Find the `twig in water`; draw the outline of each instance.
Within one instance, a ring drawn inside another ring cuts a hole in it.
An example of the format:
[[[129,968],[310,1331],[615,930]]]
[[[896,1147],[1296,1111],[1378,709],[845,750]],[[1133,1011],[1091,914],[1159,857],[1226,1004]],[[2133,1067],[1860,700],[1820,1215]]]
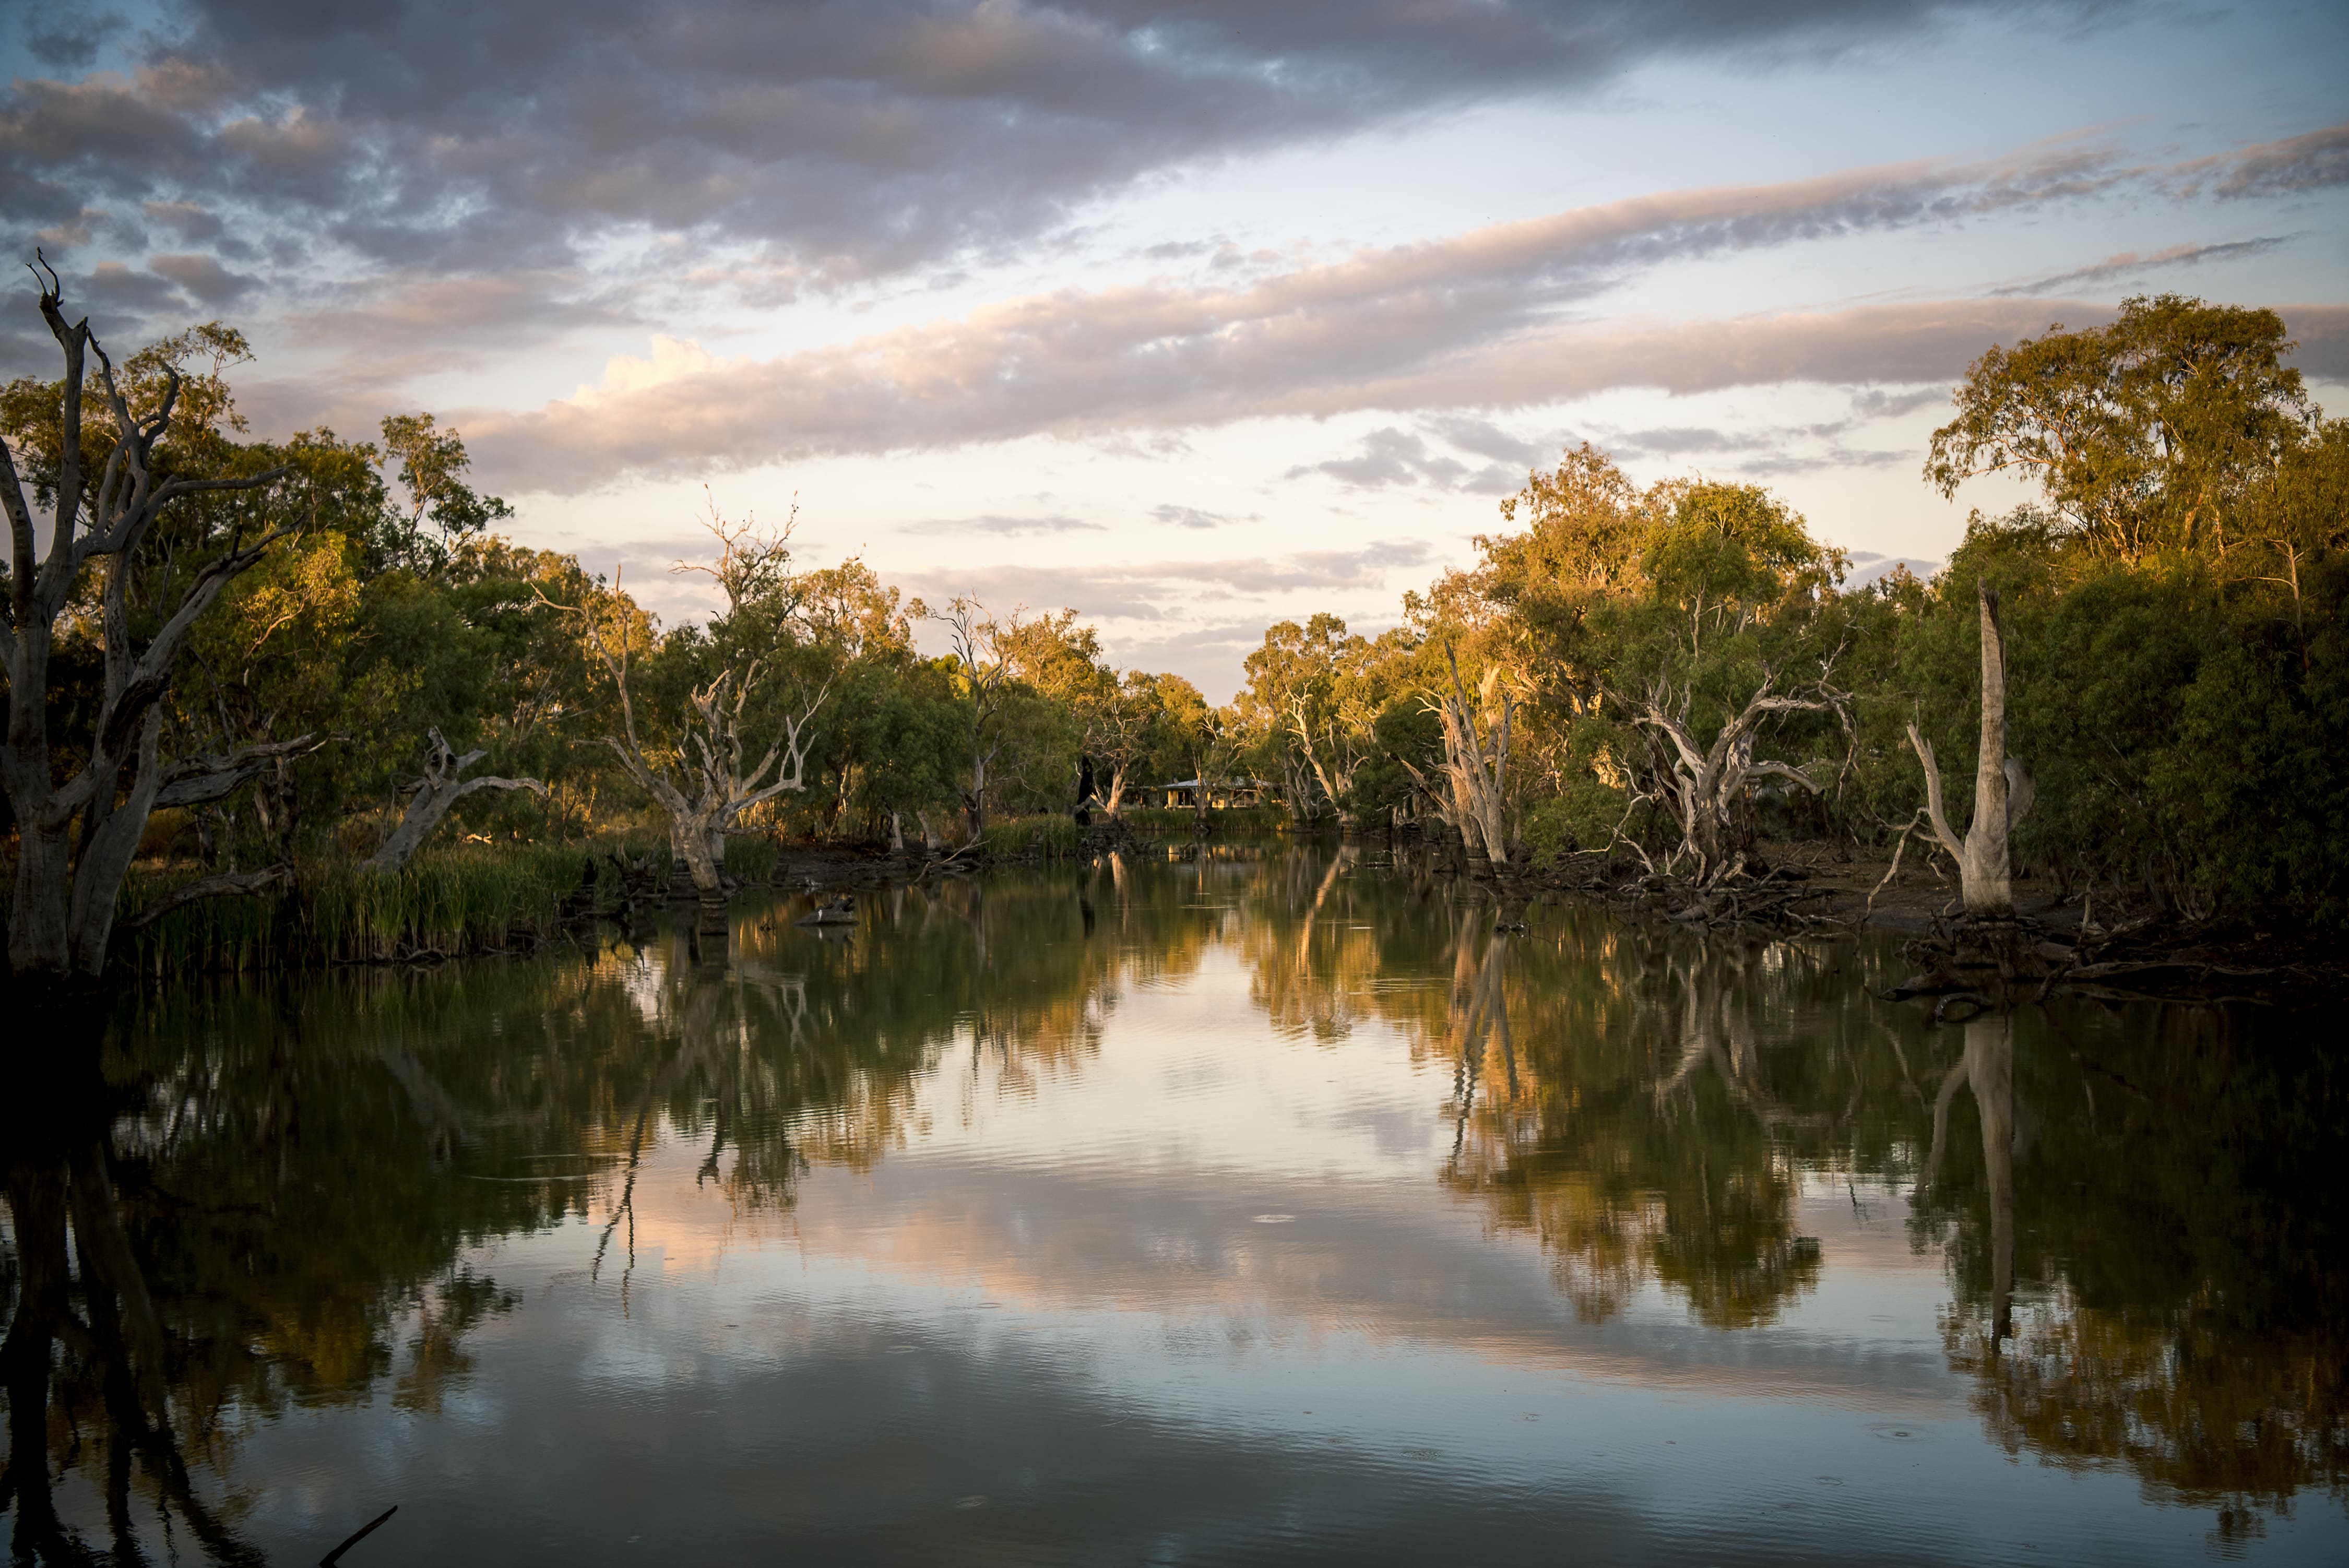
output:
[[[320,1568],[332,1568],[349,1549],[383,1524],[398,1511],[398,1504],[394,1505],[354,1532],[324,1556],[320,1561]]]

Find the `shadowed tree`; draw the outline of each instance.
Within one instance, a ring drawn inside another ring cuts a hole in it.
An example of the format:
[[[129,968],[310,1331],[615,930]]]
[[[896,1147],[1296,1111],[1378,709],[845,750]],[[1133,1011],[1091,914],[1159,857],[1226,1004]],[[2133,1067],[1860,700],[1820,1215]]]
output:
[[[28,499],[11,441],[0,441],[0,503],[7,511],[12,551],[0,654],[8,670],[8,723],[0,767],[20,841],[9,929],[9,967],[17,977],[97,977],[105,965],[119,894],[152,810],[220,799],[284,757],[308,748],[311,738],[247,746],[221,756],[166,759],[162,754],[163,698],[191,630],[230,582],[293,529],[236,518],[195,567],[164,566],[165,579],[184,571],[187,583],[142,645],[136,640],[131,594],[158,521],[173,503],[200,493],[263,490],[285,470],[208,479],[178,473],[163,440],[173,429],[184,379],[169,362],[138,411],[86,318],[68,323],[55,272],[45,277],[38,309],[63,352],[65,375],[57,387],[54,462],[34,461],[35,497]],[[103,686],[86,735],[52,734],[51,656],[94,596]],[[95,389],[113,427],[94,480],[88,464],[103,434],[88,428],[85,402]],[[202,892],[248,892],[285,874],[274,867],[263,872],[206,879]],[[39,557],[32,499],[51,505],[47,557]],[[60,778],[61,764],[78,752],[80,764]],[[98,387],[88,386],[90,358],[98,362]]]

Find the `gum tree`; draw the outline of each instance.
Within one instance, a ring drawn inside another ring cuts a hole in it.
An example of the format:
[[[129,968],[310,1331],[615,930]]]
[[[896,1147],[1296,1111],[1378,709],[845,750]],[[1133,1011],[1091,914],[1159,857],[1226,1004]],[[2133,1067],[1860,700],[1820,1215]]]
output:
[[[17,825],[19,848],[8,934],[10,972],[20,979],[95,978],[103,971],[121,887],[152,811],[217,799],[311,743],[311,738],[244,746],[218,756],[164,757],[162,701],[191,633],[224,588],[293,529],[232,522],[224,537],[202,540],[209,554],[191,569],[183,561],[150,562],[149,547],[167,508],[200,493],[265,490],[285,470],[211,479],[179,473],[162,442],[172,430],[186,382],[175,365],[161,365],[160,381],[137,411],[87,319],[67,320],[59,279],[45,265],[38,309],[63,353],[64,377],[56,387],[54,453],[16,430],[0,446],[0,503],[7,512],[12,551],[0,654],[7,670],[8,714],[0,772]],[[50,686],[54,655],[93,621],[102,669],[97,703],[83,729],[60,724]],[[144,573],[185,581],[141,645],[134,624],[132,592]],[[278,868],[206,879],[181,895],[252,892],[287,874]],[[91,428],[86,405],[94,393],[112,430]],[[45,556],[34,504],[48,506]],[[13,447],[21,449],[33,481],[31,496]]]

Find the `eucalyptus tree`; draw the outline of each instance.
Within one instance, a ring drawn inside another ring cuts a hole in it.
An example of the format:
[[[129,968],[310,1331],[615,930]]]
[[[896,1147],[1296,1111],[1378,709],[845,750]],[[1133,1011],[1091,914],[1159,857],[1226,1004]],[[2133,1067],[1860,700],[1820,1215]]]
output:
[[[63,354],[63,379],[50,387],[12,387],[40,411],[46,442],[17,428],[0,442],[0,503],[7,511],[12,550],[0,656],[6,663],[9,707],[0,770],[18,832],[18,854],[9,929],[9,967],[20,978],[97,977],[105,966],[119,893],[151,811],[220,799],[313,739],[251,743],[219,755],[163,756],[163,700],[192,630],[228,584],[295,527],[254,508],[211,519],[165,561],[150,548],[164,515],[196,495],[267,491],[285,469],[205,476],[181,471],[175,429],[188,382],[176,363],[154,363],[150,377],[120,377],[85,318],[68,322],[57,274],[45,271],[38,310]],[[96,641],[100,688],[86,729],[58,711],[51,684],[54,659],[82,640]],[[203,892],[245,892],[285,875],[276,869],[209,879]],[[165,600],[154,615],[134,614],[134,591],[142,579]],[[48,508],[45,558],[33,507]],[[86,405],[95,393],[104,420],[90,420]],[[30,497],[16,453],[30,458]]]
[[[962,792],[969,841],[975,843],[984,835],[990,770],[1007,741],[1004,720],[1016,672],[1005,646],[1006,632],[1019,629],[1019,618],[1016,612],[1008,628],[996,623],[974,596],[956,595],[940,612],[930,613],[916,601],[916,611],[947,626],[953,666],[964,703],[964,749],[968,764]]]
[[[2222,559],[2245,542],[2238,520],[2267,475],[2322,422],[2298,372],[2282,362],[2295,346],[2277,313],[2168,294],[2126,300],[2116,321],[2101,328],[2068,330],[2055,325],[2043,336],[1990,348],[1971,366],[1955,396],[1956,417],[1933,434],[1925,477],[1947,497],[1968,479],[1998,471],[2037,480],[2064,532],[2095,555],[2137,562],[2158,552],[2205,553]]]
[[[1268,629],[1263,645],[1244,661],[1248,685],[1241,702],[1268,736],[1284,764],[1307,777],[1337,812],[1342,828],[1355,827],[1350,803],[1354,775],[1375,753],[1372,733],[1381,697],[1373,669],[1372,644],[1349,632],[1342,618],[1319,612],[1305,623],[1280,622]],[[1306,791],[1302,776],[1291,791],[1291,810],[1303,820]]]
[[[830,679],[818,680],[811,696],[803,671],[794,670],[795,575],[790,564],[789,523],[779,532],[760,531],[753,519],[732,524],[712,504],[708,523],[720,544],[714,564],[679,564],[678,569],[711,574],[728,596],[728,608],[702,644],[715,670],[693,679],[656,731],[641,721],[636,682],[644,653],[673,653],[685,639],[672,635],[670,649],[655,649],[650,624],[615,589],[585,593],[577,605],[559,606],[579,616],[585,641],[611,682],[617,729],[600,737],[625,773],[667,816],[675,857],[683,861],[703,905],[705,923],[722,919],[724,835],[746,811],[781,795],[804,791],[806,760],[815,740],[814,719],[830,693]],[[768,685],[787,675],[800,675],[780,702],[771,696]]]

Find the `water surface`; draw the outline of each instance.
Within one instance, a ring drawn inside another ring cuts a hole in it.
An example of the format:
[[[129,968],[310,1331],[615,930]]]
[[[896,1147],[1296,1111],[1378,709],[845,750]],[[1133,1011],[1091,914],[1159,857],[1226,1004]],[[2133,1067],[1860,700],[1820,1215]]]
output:
[[[1485,894],[1422,870],[1299,851],[999,875],[883,898],[847,941],[792,925],[804,902],[743,902],[722,963],[663,926],[534,959],[180,989],[124,1005],[102,1054],[25,1056],[8,1093],[9,1523],[20,1559],[308,1563],[389,1506],[399,1511],[344,1563],[843,1562],[1016,1563],[2348,1561],[2341,1096],[2303,1022],[2275,1014],[2074,1005],[1935,1026],[1924,1007],[1875,1000],[1898,956],[1875,940],[1765,943],[1639,929],[1584,909],[1537,909],[1525,934],[1497,933]]]

